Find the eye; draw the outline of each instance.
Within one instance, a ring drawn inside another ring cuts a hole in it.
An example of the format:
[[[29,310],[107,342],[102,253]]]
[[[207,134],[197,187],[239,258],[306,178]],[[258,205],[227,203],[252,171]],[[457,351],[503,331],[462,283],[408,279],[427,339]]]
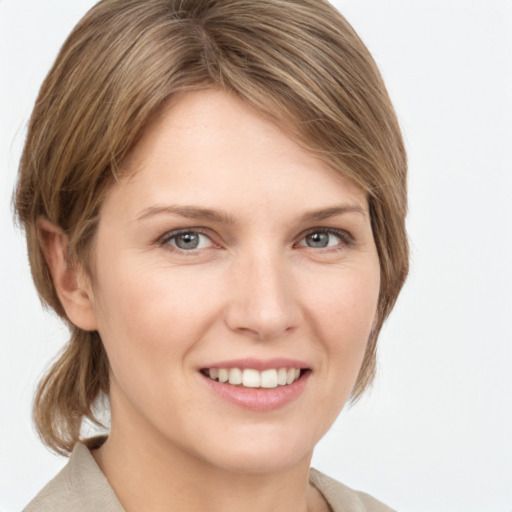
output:
[[[297,245],[318,249],[331,248],[346,244],[348,244],[350,240],[348,234],[342,231],[323,229],[317,229],[306,234]]]
[[[190,230],[183,230],[185,231],[172,232],[165,236],[161,241],[162,245],[169,245],[174,248],[184,251],[191,251],[203,249],[213,246],[212,240],[206,235],[198,231]]]

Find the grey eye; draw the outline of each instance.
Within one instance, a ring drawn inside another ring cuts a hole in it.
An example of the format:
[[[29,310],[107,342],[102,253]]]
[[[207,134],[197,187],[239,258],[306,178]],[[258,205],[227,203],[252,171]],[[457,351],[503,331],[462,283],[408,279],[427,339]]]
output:
[[[199,244],[199,234],[195,233],[183,233],[175,236],[175,243],[178,248],[185,250],[196,249]]]
[[[168,238],[167,243],[183,251],[189,251],[206,248],[212,245],[211,240],[205,235],[201,233],[193,231],[187,231],[174,234]]]
[[[314,231],[304,236],[304,237],[298,245],[313,248],[320,248],[318,249],[333,247],[340,245],[344,240],[343,235],[333,231]]]
[[[309,247],[320,248],[328,247],[329,245],[330,233],[315,232],[310,234],[305,237],[306,243]]]

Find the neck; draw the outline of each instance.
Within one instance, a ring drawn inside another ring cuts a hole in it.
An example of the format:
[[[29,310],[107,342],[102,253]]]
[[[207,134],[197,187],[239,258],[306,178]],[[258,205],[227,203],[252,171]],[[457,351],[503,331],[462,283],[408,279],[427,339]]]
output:
[[[152,512],[179,510],[186,512],[197,512],[207,510],[213,512],[233,512],[243,510],[247,512],[308,512],[322,510],[317,507],[321,501],[316,490],[308,485],[309,475],[309,457],[292,468],[270,473],[241,474],[190,461],[187,456],[176,449],[163,451],[147,444],[125,443],[111,434],[103,446],[92,453],[118,496],[126,512],[141,510]],[[129,447],[128,451],[122,447]]]
[[[123,429],[118,429],[113,413],[111,433],[103,446],[93,452],[94,458],[109,481],[126,512],[141,510],[152,512],[175,510],[186,512],[196,512],[207,510],[213,512],[277,512],[314,512],[328,510],[318,491],[309,485],[309,467],[312,453],[308,454],[290,467],[269,471],[239,472],[221,468],[193,455],[168,441],[155,432],[146,432],[133,422],[122,421]]]

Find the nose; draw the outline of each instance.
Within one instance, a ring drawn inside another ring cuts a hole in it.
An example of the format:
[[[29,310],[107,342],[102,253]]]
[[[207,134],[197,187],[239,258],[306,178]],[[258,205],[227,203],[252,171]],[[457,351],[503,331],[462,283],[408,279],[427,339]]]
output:
[[[229,299],[225,317],[227,325],[231,330],[236,331],[260,340],[269,340],[278,338],[295,330],[300,322],[301,312],[292,271],[282,257],[259,253],[251,255],[242,262],[238,262],[231,270]]]

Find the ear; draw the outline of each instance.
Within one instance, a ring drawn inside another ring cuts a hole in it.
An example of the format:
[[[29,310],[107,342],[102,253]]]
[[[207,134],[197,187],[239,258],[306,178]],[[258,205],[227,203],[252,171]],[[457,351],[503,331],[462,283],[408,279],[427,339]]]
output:
[[[98,329],[94,309],[94,298],[89,278],[82,266],[78,264],[74,265],[70,263],[68,255],[68,238],[59,227],[40,217],[37,222],[38,234],[51,275],[53,283],[60,301],[70,321],[75,325],[83,330],[92,331]]]

